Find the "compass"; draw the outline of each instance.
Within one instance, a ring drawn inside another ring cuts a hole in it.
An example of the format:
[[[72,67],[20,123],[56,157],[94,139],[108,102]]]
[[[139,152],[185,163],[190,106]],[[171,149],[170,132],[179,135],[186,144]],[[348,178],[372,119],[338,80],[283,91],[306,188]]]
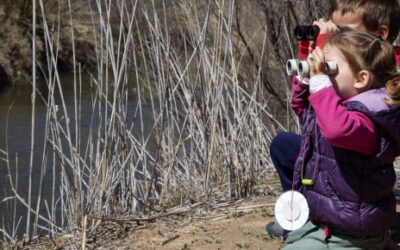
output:
[[[287,191],[282,194],[278,199],[275,205],[275,216],[276,220],[283,229],[288,230],[295,230],[303,226],[307,222],[309,214],[309,209],[306,198],[300,193],[296,191]]]

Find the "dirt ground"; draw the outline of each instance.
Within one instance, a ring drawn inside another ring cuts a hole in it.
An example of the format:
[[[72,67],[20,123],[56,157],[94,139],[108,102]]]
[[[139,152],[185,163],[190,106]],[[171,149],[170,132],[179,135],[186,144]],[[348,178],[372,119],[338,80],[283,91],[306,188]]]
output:
[[[265,225],[269,222],[273,220],[273,210],[276,197],[275,195],[267,196],[243,200],[219,209],[202,214],[194,214],[183,219],[171,218],[124,230],[118,230],[118,227],[112,226],[104,235],[98,234],[96,240],[89,239],[85,249],[99,249],[103,250],[107,249],[126,250],[151,250],[155,249],[172,250],[236,250],[244,249],[253,250],[266,249],[271,250],[280,249],[283,245],[282,239],[274,238],[269,237],[265,232]],[[69,242],[64,239],[52,240],[46,239],[40,239],[27,245],[18,247],[17,249],[35,250],[60,249],[70,250],[75,249],[82,249],[79,242]],[[396,225],[395,234],[391,237],[400,243],[400,214],[399,212]],[[396,210],[400,212],[400,207],[399,203]]]
[[[110,242],[110,244],[103,244],[99,249],[132,249],[149,250],[154,249],[177,250],[215,249],[216,250],[247,249],[251,250],[266,249],[280,249],[283,242],[281,239],[271,238],[265,233],[265,227],[266,223],[273,220],[272,216],[273,212],[275,197],[265,197],[263,198],[251,199],[241,202],[234,206],[230,206],[224,209],[220,209],[207,215],[194,216],[181,221],[165,221],[147,225],[145,228],[132,231],[127,234],[125,238],[120,240],[117,244]]]
[[[274,220],[274,205],[281,191],[279,181],[276,175],[272,172],[266,176],[265,184],[260,184],[256,189],[257,196],[229,202],[217,202],[213,205],[206,206],[202,204],[181,214],[163,217],[154,221],[137,223],[133,221],[118,223],[114,221],[103,221],[96,231],[88,234],[85,241],[85,249],[147,250],[155,249],[176,250],[184,250],[209,249],[222,250],[247,249],[251,250],[266,249],[280,249],[283,243],[282,239],[269,237],[265,232],[265,227],[267,223]],[[82,239],[82,235],[67,235],[54,239],[43,237],[39,237],[28,243],[21,242],[16,249],[33,250],[63,249],[67,250],[82,249]]]
[[[274,238],[269,237],[265,232],[265,224],[273,220],[272,214],[275,197],[265,197],[250,201],[246,201],[232,208],[227,208],[225,212],[220,211],[205,217],[188,219],[179,222],[173,221],[151,224],[142,229],[132,231],[128,233],[126,237],[118,242],[110,242],[110,244],[103,244],[99,249],[115,249],[126,250],[130,249],[151,250],[155,249],[174,250],[221,250],[246,249],[253,250],[266,249],[271,250],[280,249],[284,243],[282,239]],[[396,242],[400,242],[400,235],[395,235]],[[396,211],[400,211],[399,204]],[[397,225],[400,225],[400,220],[398,219]]]
[[[106,223],[100,227],[100,230],[87,237],[85,249],[146,250],[160,249],[167,250],[224,250],[247,249],[251,250],[266,249],[271,250],[280,249],[283,245],[283,240],[278,238],[272,238],[265,233],[265,225],[269,222],[274,220],[274,205],[279,195],[279,183],[272,174],[267,186],[262,188],[262,195],[232,202],[220,203],[215,207],[207,209],[202,206],[187,213],[165,217],[149,223],[133,223],[123,224],[112,222]],[[62,237],[58,239],[40,238],[26,245],[18,247],[18,249],[63,249],[67,250],[82,249],[82,242]],[[400,242],[400,204],[397,205],[398,216],[392,237],[396,242]]]
[[[98,232],[94,238],[92,237],[88,239],[85,249],[142,250],[162,249],[167,250],[223,250],[246,249],[250,250],[267,249],[271,250],[280,249],[283,244],[282,239],[269,237],[265,232],[265,225],[269,222],[273,220],[273,212],[276,196],[270,195],[263,197],[251,198],[235,202],[234,204],[227,204],[219,208],[208,211],[204,211],[199,214],[193,214],[175,218],[164,218],[163,220],[132,227],[122,227],[113,223],[102,226],[102,232]],[[81,242],[69,239],[66,237],[55,239],[51,239],[44,237],[18,247],[16,249],[33,250],[63,249],[67,250],[82,249]]]

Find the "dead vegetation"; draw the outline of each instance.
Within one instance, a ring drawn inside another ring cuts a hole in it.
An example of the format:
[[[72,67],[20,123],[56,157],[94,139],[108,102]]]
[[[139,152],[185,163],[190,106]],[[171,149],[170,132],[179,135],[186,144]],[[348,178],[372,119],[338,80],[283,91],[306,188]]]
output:
[[[289,80],[285,74],[284,61],[296,53],[290,32],[297,22],[308,22],[320,15],[324,1],[185,1],[146,1],[142,0],[90,1],[73,9],[75,3],[67,4],[66,12],[48,13],[49,1],[37,0],[37,21],[31,29],[39,31],[34,52],[39,56],[33,63],[34,68],[40,69],[45,77],[48,93],[32,92],[46,102],[46,143],[43,147],[43,162],[37,166],[21,166],[30,168],[29,182],[34,171],[41,172],[39,190],[29,189],[26,198],[17,187],[18,175],[8,174],[12,193],[2,201],[20,203],[26,210],[26,217],[12,219],[20,222],[0,229],[7,244],[17,244],[18,238],[15,231],[24,231],[26,242],[41,234],[45,234],[60,240],[66,236],[74,246],[90,247],[104,222],[123,225],[128,220],[138,225],[161,218],[190,213],[198,206],[208,209],[262,194],[260,187],[272,184],[266,181],[271,169],[268,149],[271,138],[280,130],[296,130],[298,126],[288,107]],[[80,123],[81,110],[80,93],[83,84],[92,86],[93,96],[90,130],[84,130]],[[69,67],[74,76],[76,92],[72,107],[67,105],[63,97],[62,84],[59,75],[62,70]],[[57,173],[47,191],[42,189],[47,171]],[[84,61],[90,62],[95,59],[93,71],[88,68],[90,76],[83,81]],[[132,94],[137,98],[134,107],[128,105]],[[10,157],[6,152],[4,158],[10,170]],[[50,194],[47,200],[43,195],[44,191]],[[74,13],[89,13],[85,17]],[[128,114],[136,119],[128,120]]]

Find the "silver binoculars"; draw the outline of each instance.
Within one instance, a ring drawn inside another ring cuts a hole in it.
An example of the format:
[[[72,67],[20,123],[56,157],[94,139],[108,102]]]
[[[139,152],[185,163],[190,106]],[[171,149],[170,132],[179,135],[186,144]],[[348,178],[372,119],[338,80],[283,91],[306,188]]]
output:
[[[287,62],[286,66],[286,70],[288,75],[297,75],[301,77],[305,77],[309,76],[310,70],[310,68],[307,60],[289,59]],[[331,75],[336,74],[337,72],[337,66],[336,62],[332,61],[327,61],[326,64],[326,74]]]

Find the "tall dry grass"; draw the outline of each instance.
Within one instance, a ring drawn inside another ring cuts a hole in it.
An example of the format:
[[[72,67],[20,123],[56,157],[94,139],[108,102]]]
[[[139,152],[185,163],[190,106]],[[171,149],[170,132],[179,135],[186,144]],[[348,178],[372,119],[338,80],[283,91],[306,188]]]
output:
[[[46,52],[44,72],[48,93],[38,94],[33,83],[32,99],[43,98],[47,108],[45,145],[34,145],[35,138],[31,138],[32,148],[43,147],[40,184],[37,197],[33,197],[31,184],[28,197],[21,196],[18,191],[18,176],[8,178],[13,192],[3,202],[22,203],[28,215],[20,223],[17,217],[11,231],[0,229],[4,236],[4,241],[15,245],[17,228],[24,227],[26,239],[43,232],[53,236],[69,233],[85,247],[86,235],[98,227],[102,218],[135,218],[154,215],[168,207],[188,205],[200,202],[210,204],[255,194],[255,186],[263,181],[264,174],[272,169],[268,149],[271,140],[278,130],[296,130],[297,124],[289,109],[288,96],[289,80],[284,72],[284,61],[294,53],[290,29],[299,21],[298,13],[303,8],[314,15],[319,15],[312,8],[318,8],[316,1],[300,1],[298,10],[287,8],[293,1],[252,1],[246,2],[230,0],[196,1],[95,0],[86,2],[87,18],[91,20],[92,35],[95,46],[97,65],[88,81],[84,81],[81,65],[77,58],[74,27],[80,24],[73,18],[74,12],[69,0],[70,44],[73,57],[72,72],[74,76],[74,106],[68,106],[64,97],[58,62],[60,46],[58,30],[47,22],[44,0],[35,0],[37,11],[33,11],[33,32],[36,28],[36,12],[42,26]],[[84,130],[82,126],[82,85],[92,85],[92,108],[90,130]],[[51,186],[43,186],[45,173],[53,174]],[[44,187],[52,192],[51,199],[41,198]],[[35,105],[32,109],[32,129],[34,134]],[[130,106],[132,90],[137,99]],[[126,116],[134,112],[133,122]],[[35,44],[33,39],[33,58],[35,62]],[[34,62],[31,74],[36,75]],[[261,18],[251,23],[255,16]],[[32,161],[29,170],[34,171]],[[303,21],[314,18],[310,16]]]

